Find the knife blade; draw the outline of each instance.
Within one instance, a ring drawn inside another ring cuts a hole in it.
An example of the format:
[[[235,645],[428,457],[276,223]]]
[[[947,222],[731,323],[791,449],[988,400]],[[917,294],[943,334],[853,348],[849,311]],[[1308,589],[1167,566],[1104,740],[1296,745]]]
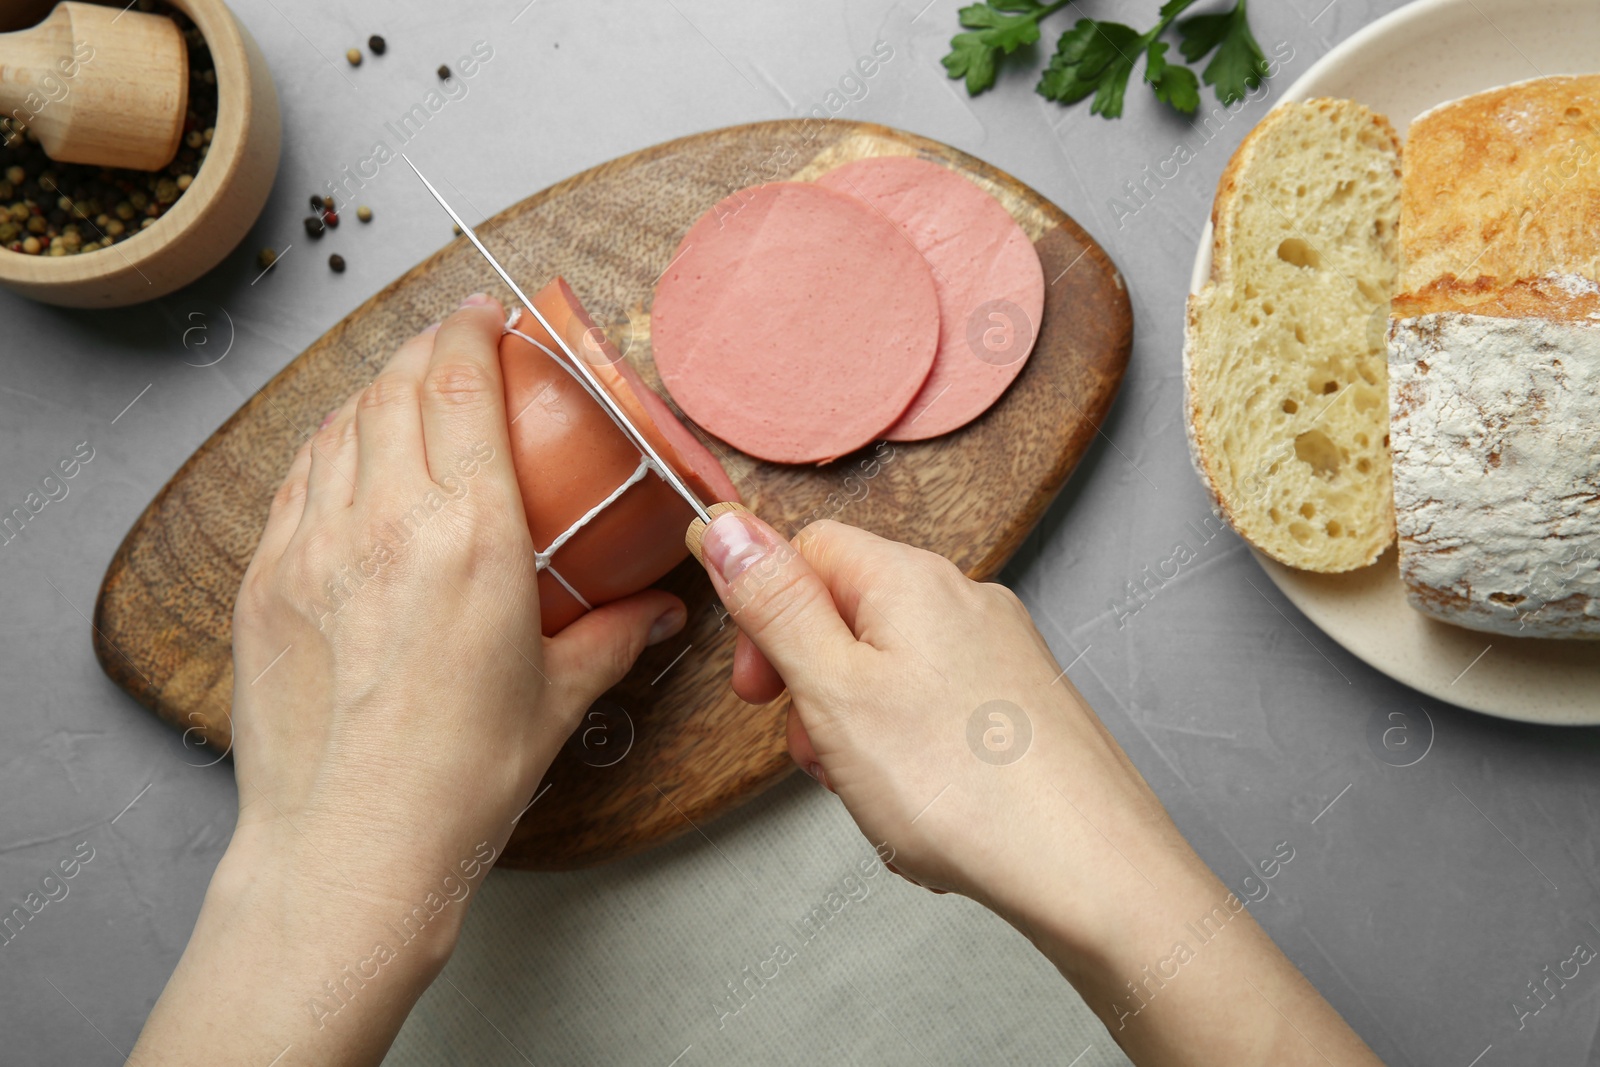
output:
[[[610,416],[620,429],[652,464],[661,478],[690,506],[702,523],[709,524],[714,517],[671,466],[665,462],[600,381],[586,362],[576,354],[561,335],[556,331],[508,272],[487,248],[472,229],[419,170],[406,153],[401,156],[433,197],[448,214],[456,225],[525,307],[555,341],[570,364],[581,375],[579,382]]]

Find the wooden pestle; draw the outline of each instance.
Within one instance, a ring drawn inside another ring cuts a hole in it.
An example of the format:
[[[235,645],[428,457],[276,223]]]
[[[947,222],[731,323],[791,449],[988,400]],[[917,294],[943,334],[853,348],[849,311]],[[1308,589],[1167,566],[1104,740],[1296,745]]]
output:
[[[56,161],[156,171],[171,163],[184,135],[189,77],[187,48],[181,31],[170,18],[69,0],[59,4],[45,20],[33,28],[0,35],[0,111],[35,132],[47,155]]]

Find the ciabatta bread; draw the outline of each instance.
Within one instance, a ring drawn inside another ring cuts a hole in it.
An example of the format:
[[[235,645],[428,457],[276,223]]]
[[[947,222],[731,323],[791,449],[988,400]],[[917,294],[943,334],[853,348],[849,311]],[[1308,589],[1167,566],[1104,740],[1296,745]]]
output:
[[[1276,106],[1243,142],[1223,174],[1213,209],[1214,247],[1210,282],[1189,303],[1184,362],[1186,424],[1192,459],[1219,513],[1250,543],[1286,565],[1321,572],[1349,571],[1373,563],[1394,539],[1394,518],[1390,474],[1385,336],[1396,273],[1400,167],[1398,139],[1386,119],[1351,101],[1320,99]]]
[[[1401,293],[1394,301],[1389,354],[1394,475],[1400,570],[1412,606],[1440,620],[1489,632],[1542,637],[1600,636],[1600,284],[1600,76],[1539,79],[1470,96],[1424,113],[1411,126],[1404,163],[1401,232]]]

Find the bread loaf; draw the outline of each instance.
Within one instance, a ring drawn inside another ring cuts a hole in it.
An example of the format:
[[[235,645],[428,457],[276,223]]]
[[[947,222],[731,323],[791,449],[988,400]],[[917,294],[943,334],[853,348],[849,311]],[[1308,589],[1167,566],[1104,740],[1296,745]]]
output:
[[[1400,292],[1394,301],[1389,350],[1394,478],[1400,573],[1413,606],[1437,619],[1474,629],[1523,636],[1600,636],[1600,284],[1600,76],[1546,78],[1476,94],[1429,111],[1412,123],[1403,167]]]
[[[1320,99],[1276,106],[1243,142],[1223,174],[1213,209],[1214,240],[1211,279],[1189,302],[1184,361],[1186,427],[1193,462],[1217,509],[1241,536],[1272,557],[1294,567],[1323,572],[1344,572],[1373,563],[1394,539],[1389,455],[1385,333],[1396,274],[1396,229],[1399,213],[1399,143],[1387,120],[1352,101]]]

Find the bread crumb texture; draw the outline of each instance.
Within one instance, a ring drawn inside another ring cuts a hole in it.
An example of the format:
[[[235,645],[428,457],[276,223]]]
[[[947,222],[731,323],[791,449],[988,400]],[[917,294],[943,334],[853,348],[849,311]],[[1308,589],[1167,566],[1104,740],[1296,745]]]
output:
[[[1371,564],[1394,539],[1394,517],[1390,461],[1386,334],[1397,273],[1397,229],[1400,211],[1399,140],[1386,119],[1351,101],[1319,99],[1276,107],[1242,144],[1221,179],[1213,215],[1215,238],[1211,281],[1190,302],[1185,348],[1186,423],[1193,461],[1220,514],[1251,544],[1284,564],[1318,572],[1344,572]]]

